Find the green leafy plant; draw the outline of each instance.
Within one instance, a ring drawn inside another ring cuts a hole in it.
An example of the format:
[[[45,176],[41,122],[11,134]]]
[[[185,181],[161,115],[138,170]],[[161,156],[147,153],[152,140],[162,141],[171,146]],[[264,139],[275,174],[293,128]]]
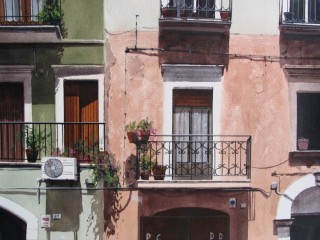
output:
[[[120,187],[119,175],[120,173],[120,166],[118,165],[114,155],[106,152],[102,152],[104,153],[101,153],[97,156],[95,156],[93,162],[92,162],[90,167],[92,172],[91,173],[91,177],[94,184],[95,184],[96,186],[101,179],[106,187],[111,187],[116,189]]]
[[[133,122],[128,122],[130,123],[126,124],[125,129],[126,132],[135,131],[137,130],[137,125],[135,121],[131,121]]]
[[[137,126],[138,131],[139,130],[142,130],[146,132],[146,131],[150,131],[151,130],[153,126],[153,122],[151,121],[149,121],[148,116],[147,118],[140,120],[140,121]]]
[[[61,22],[62,16],[61,8],[60,8],[58,0],[46,0],[46,1],[42,10],[42,11],[39,12],[39,19],[41,22],[53,24],[57,25]]]
[[[26,147],[27,149],[31,149],[35,151],[41,151],[43,148],[47,137],[43,132],[33,125],[25,125],[25,133]]]

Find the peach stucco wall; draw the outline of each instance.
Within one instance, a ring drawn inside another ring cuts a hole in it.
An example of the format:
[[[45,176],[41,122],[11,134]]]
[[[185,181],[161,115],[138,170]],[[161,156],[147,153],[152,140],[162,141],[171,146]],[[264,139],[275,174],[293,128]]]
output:
[[[276,217],[276,212],[279,196],[274,193],[270,193],[270,184],[275,181],[280,182],[280,178],[271,175],[275,172],[285,172],[304,171],[304,166],[298,169],[289,167],[288,160],[290,130],[288,83],[279,62],[279,36],[271,35],[230,35],[229,56],[222,80],[221,125],[221,134],[240,135],[252,135],[251,172],[251,181],[250,186],[261,190],[251,194],[249,199],[245,200],[248,204],[248,240],[263,240],[278,239],[273,234],[273,221]],[[157,50],[125,52],[126,48],[158,48],[158,32],[139,32],[136,40],[134,31],[108,35],[107,42],[106,89],[106,115],[108,126],[108,147],[117,157],[122,167],[122,173],[125,177],[122,182],[123,186],[130,186],[134,181],[133,163],[131,155],[135,153],[134,145],[128,143],[124,129],[125,123],[147,117],[152,120],[159,134],[163,132],[163,83]],[[139,233],[138,217],[174,207],[165,197],[152,197],[152,194],[141,195],[134,191],[121,191],[119,219],[115,221],[115,233],[110,235],[108,239],[138,239]],[[219,205],[212,205],[212,197],[209,191],[204,193],[199,203],[195,202],[192,196],[179,197],[178,202],[183,202],[185,206],[217,207],[229,213],[230,210],[221,205],[227,198],[221,198]],[[231,236],[235,236],[238,232],[235,227],[244,219],[234,218],[230,228]],[[297,178],[283,177],[281,181],[280,190],[285,189],[292,180]],[[150,199],[157,200],[156,207]]]

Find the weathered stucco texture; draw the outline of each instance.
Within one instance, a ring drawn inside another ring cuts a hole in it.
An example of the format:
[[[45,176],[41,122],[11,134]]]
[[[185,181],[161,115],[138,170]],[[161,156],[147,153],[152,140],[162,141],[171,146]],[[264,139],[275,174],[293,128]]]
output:
[[[251,186],[263,189],[269,193],[271,182],[278,180],[270,175],[276,170],[280,172],[283,167],[288,166],[288,162],[275,168],[279,164],[286,161],[288,157],[289,145],[289,132],[290,126],[289,117],[288,94],[287,81],[285,78],[279,63],[274,57],[279,56],[279,36],[244,36],[232,35],[230,38],[230,54],[246,55],[246,58],[238,57],[229,60],[229,65],[225,72],[223,84],[223,105],[221,123],[223,134],[248,134],[252,136],[252,146],[251,165],[252,176]],[[272,222],[276,213],[276,201],[268,198],[260,193],[254,193],[254,205],[255,216],[253,220],[249,222],[249,239],[257,239],[262,240],[277,239],[272,234],[273,229],[271,224],[264,224]],[[258,56],[270,56],[273,61],[265,61]],[[272,198],[277,198],[273,192]],[[256,55],[251,58],[248,55]]]
[[[127,141],[126,134],[124,129],[126,124],[131,121],[139,121],[140,119],[148,117],[153,123],[158,132],[161,133],[162,129],[162,120],[163,88],[160,68],[156,51],[149,51],[142,54],[138,54],[134,51],[125,52],[128,47],[130,49],[135,48],[136,44],[135,32],[130,32],[117,35],[110,35],[107,40],[107,44],[109,49],[106,66],[106,77],[107,95],[106,104],[107,108],[106,116],[108,124],[108,133],[109,139],[108,146],[116,156],[122,167],[121,171],[127,178],[120,184],[129,185],[134,179],[134,164],[132,154],[135,154],[135,146]],[[119,220],[114,222],[116,232],[108,236],[108,239],[138,239],[138,223],[137,219],[139,198],[136,190],[127,192],[123,191],[120,192],[120,208]],[[158,44],[158,33],[145,33],[139,32],[137,41],[138,43],[137,47],[157,48]]]

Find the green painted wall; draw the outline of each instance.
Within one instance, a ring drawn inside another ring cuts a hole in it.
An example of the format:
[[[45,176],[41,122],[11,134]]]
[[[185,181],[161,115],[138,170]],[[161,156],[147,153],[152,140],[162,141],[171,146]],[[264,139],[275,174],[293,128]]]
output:
[[[67,39],[104,39],[104,0],[62,0],[62,8],[64,12],[64,17],[65,27],[67,31]]]
[[[65,182],[56,181],[55,186],[60,187],[75,186],[83,188],[83,190],[59,190],[54,192],[51,190],[41,190],[40,204],[38,203],[37,192],[38,183],[36,178],[41,177],[40,165],[36,167],[20,168],[1,168],[0,175],[0,198],[5,198],[21,206],[31,213],[39,219],[39,235],[38,239],[45,240],[75,239],[82,240],[93,239],[102,240],[103,234],[103,206],[104,202],[103,197],[103,191],[87,191],[85,184],[85,179],[91,178],[89,169],[82,169],[79,182]],[[40,227],[40,215],[49,213],[50,206],[59,207],[52,209],[61,214],[61,220],[52,221],[52,228],[48,231]],[[77,220],[72,223],[66,228],[61,224],[69,218],[71,214]],[[64,202],[65,206],[68,202],[70,204],[69,209],[59,208]],[[42,183],[40,188],[45,188],[52,185]],[[56,199],[49,200],[53,194]],[[57,203],[61,197],[66,199],[60,199],[60,205]],[[77,212],[76,218],[72,212]],[[26,188],[18,190],[12,188]],[[76,233],[77,238],[73,238]],[[78,225],[74,222],[81,223]]]

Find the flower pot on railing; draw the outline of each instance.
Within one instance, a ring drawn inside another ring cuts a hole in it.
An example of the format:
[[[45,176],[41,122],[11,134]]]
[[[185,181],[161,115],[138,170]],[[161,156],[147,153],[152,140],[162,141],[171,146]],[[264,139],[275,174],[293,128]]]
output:
[[[229,11],[221,11],[220,14],[221,20],[230,20],[231,18],[231,12]]]
[[[162,165],[154,165],[152,168],[152,172],[155,180],[164,180],[165,174],[167,167]]]
[[[28,162],[36,162],[36,161],[38,157],[39,152],[38,150],[30,149],[26,149],[26,154]]]
[[[298,150],[302,151],[304,150],[308,150],[309,140],[309,139],[302,138],[298,138],[297,142],[298,148]]]
[[[140,172],[141,180],[149,180],[150,172],[149,170],[144,170]]]
[[[177,17],[177,10],[175,8],[165,7],[160,9],[162,10],[161,11],[162,17]]]

